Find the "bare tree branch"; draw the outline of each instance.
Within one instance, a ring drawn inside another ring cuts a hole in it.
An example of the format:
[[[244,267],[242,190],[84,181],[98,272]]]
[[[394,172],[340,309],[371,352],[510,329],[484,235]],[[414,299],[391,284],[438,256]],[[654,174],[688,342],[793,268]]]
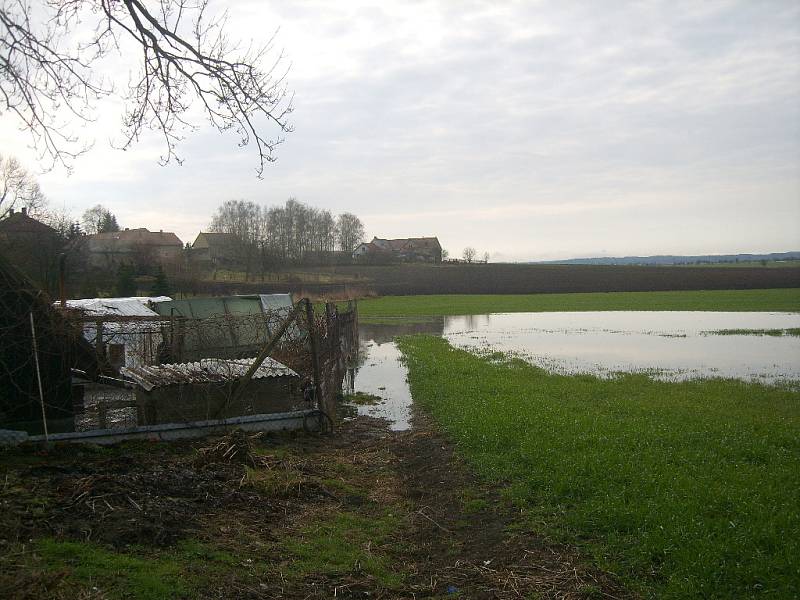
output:
[[[25,207],[32,216],[39,215],[45,210],[47,202],[46,198],[32,174],[23,167],[15,157],[0,155],[0,219],[12,209]]]
[[[206,17],[208,0],[160,0],[153,11],[140,0],[39,0],[37,19],[32,18],[34,11],[25,0],[0,0],[0,112],[12,112],[32,135],[32,141],[42,157],[70,168],[72,160],[90,146],[71,129],[93,118],[96,102],[116,92],[98,71],[99,61],[113,51],[120,53],[132,43],[139,48],[139,70],[120,95],[125,99],[122,149],[127,149],[147,130],[161,133],[166,147],[160,162],[181,161],[176,149],[185,132],[197,129],[193,107],[198,106],[209,123],[219,131],[236,131],[242,147],[252,143],[258,155],[257,175],[261,176],[266,163],[275,160],[274,151],[292,129],[288,119],[292,109],[292,97],[287,90],[283,53],[274,56],[274,34],[262,46],[241,48],[226,35],[227,13],[216,19]],[[89,39],[73,43],[70,33],[90,31]]]

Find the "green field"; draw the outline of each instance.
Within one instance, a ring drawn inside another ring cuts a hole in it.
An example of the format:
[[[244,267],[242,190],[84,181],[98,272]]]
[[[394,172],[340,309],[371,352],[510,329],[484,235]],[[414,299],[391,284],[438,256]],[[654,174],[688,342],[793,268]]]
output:
[[[650,310],[655,311],[749,311],[800,312],[800,289],[795,288],[780,289],[648,292],[625,292],[507,295],[450,295],[390,296],[359,301],[359,315],[364,318],[477,314],[513,312],[592,311]]]
[[[479,475],[498,486],[519,509],[516,527],[580,546],[602,567],[618,575],[630,588],[646,597],[673,598],[791,598],[800,593],[800,392],[728,380],[701,380],[678,383],[659,382],[638,374],[607,380],[589,376],[560,376],[500,355],[481,357],[451,347],[444,339],[413,335],[398,341],[409,367],[409,380],[415,403],[430,413],[457,445],[460,452]],[[762,301],[752,293],[731,293],[725,308],[752,309]],[[797,291],[767,295],[769,309],[796,307]],[[629,295],[620,295],[627,308],[636,306]],[[703,306],[705,295],[695,296],[694,307]],[[532,298],[525,310],[542,305]],[[660,306],[673,306],[663,296]]]

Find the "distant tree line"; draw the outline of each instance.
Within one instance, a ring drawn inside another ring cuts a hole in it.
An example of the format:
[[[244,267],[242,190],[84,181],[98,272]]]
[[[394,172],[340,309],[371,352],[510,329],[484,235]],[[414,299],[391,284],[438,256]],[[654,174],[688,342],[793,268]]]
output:
[[[251,201],[239,200],[230,200],[223,203],[214,214],[210,226],[210,231],[232,234],[239,248],[238,254],[248,272],[255,265],[262,267],[283,264],[305,264],[330,262],[337,251],[348,255],[363,240],[364,228],[359,218],[352,213],[343,213],[335,217],[330,211],[309,206],[291,197],[283,206],[263,206]]]

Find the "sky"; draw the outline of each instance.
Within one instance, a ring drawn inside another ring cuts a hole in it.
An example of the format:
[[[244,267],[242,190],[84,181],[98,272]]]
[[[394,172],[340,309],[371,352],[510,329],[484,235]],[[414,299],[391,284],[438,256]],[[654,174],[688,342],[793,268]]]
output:
[[[103,105],[96,121],[81,130],[95,147],[75,161],[71,175],[59,168],[37,175],[52,204],[78,215],[98,202],[112,210],[122,226],[174,231],[185,243],[207,228],[215,208],[228,199],[244,199],[275,206],[290,197],[334,213],[353,212],[363,220],[368,237],[436,236],[453,257],[469,245],[499,261],[547,260],[594,256],[800,251],[800,3],[792,1],[723,1],[471,2],[467,1],[341,2],[211,0],[211,11],[229,9],[229,35],[246,40],[264,40],[278,30],[276,44],[285,53],[294,100],[293,130],[258,180],[256,153],[202,123],[177,149],[184,163],[159,166],[160,141],[149,135],[125,153],[111,147],[119,137],[119,105]],[[0,152],[16,154],[33,172],[41,169],[26,135],[6,113],[0,123]],[[134,56],[116,57],[114,72],[126,75],[137,68]]]

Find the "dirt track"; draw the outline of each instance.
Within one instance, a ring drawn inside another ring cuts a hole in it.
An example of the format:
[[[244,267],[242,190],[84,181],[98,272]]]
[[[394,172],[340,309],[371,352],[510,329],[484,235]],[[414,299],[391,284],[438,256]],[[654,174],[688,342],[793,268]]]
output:
[[[152,558],[175,552],[187,540],[235,558],[222,566],[202,554],[187,561],[183,575],[200,581],[208,571],[215,574],[189,596],[207,598],[367,598],[434,598],[456,594],[463,598],[572,598],[628,595],[609,576],[587,566],[574,550],[551,543],[518,527],[512,529],[513,513],[495,490],[477,483],[444,439],[418,414],[413,432],[389,432],[383,422],[364,417],[346,422],[336,437],[285,435],[251,440],[236,436],[190,443],[122,445],[109,450],[69,447],[43,456],[29,450],[0,453],[0,550],[0,596],[7,598],[122,598],[112,583],[82,581],[76,563],[55,564],[37,552],[35,540],[42,538],[88,542],[95,547]],[[355,552],[359,560],[333,568],[321,563],[297,567],[314,558],[337,536],[343,536],[334,552]],[[330,526],[345,514],[362,530],[331,531]],[[389,573],[368,566],[373,559]],[[399,574],[396,582],[387,582],[394,571]]]

